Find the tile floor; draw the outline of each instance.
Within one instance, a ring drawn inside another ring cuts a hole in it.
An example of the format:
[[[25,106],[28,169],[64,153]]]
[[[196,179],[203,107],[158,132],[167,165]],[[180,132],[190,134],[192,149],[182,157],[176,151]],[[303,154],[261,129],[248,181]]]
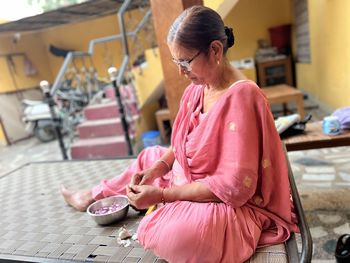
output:
[[[344,233],[350,233],[350,147],[326,148],[325,149],[290,152],[289,156],[296,181],[312,234],[314,245],[314,249],[313,262],[335,262],[334,255],[335,244],[337,237]],[[16,143],[7,147],[0,146],[0,176],[28,162],[51,160],[60,160],[62,159],[59,147],[57,141],[44,144],[33,138]],[[313,115],[313,120],[320,120],[329,113],[311,105],[305,110]]]
[[[310,229],[313,240],[314,246],[313,262],[335,262],[334,255],[335,247],[337,239],[341,234],[350,233],[350,147],[338,147],[325,149],[302,151],[292,152],[288,153],[295,179]]]

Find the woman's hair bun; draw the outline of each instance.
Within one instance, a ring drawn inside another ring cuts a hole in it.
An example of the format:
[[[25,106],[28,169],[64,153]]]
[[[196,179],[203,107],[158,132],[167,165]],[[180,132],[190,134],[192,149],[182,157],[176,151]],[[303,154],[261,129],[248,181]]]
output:
[[[223,28],[225,29],[225,33],[227,37],[227,47],[229,48],[233,46],[234,44],[234,38],[233,29],[226,26]]]

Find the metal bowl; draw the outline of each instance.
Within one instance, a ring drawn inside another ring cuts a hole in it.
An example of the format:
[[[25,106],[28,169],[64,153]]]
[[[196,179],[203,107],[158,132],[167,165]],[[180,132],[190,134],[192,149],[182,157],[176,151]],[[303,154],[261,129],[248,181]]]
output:
[[[87,213],[94,219],[97,224],[104,225],[110,224],[121,220],[125,218],[128,212],[129,206],[128,200],[126,196],[122,195],[115,195],[117,196],[112,196],[102,199],[96,201],[90,205],[87,209]],[[113,212],[109,212],[105,214],[96,214],[96,211],[104,207],[109,207],[113,205],[113,204],[117,204],[121,207],[119,209]]]

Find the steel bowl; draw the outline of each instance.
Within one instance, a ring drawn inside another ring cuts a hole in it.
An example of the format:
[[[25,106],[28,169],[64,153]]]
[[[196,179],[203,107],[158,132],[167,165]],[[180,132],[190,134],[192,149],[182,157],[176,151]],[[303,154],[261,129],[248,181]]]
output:
[[[117,196],[112,196],[98,200],[93,203],[87,208],[87,212],[93,219],[97,224],[101,225],[105,225],[113,223],[121,220],[125,218],[128,212],[129,206],[128,200],[126,196],[122,195],[115,195]],[[104,207],[109,207],[113,205],[113,204],[117,204],[121,207],[119,209],[113,212],[109,212],[104,214],[96,214],[96,211]]]

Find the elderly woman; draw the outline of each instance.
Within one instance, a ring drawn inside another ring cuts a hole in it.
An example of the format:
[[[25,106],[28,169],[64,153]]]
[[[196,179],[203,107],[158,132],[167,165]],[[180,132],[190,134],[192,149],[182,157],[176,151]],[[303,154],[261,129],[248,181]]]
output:
[[[235,43],[232,29],[225,27],[221,18],[214,10],[200,6],[195,6],[184,11],[174,22],[168,34],[168,44],[174,62],[178,67],[179,73],[192,81],[184,92],[178,114],[174,122],[170,148],[154,147],[142,151],[136,161],[121,175],[110,180],[105,180],[91,190],[72,192],[62,189],[67,202],[80,210],[84,210],[93,200],[116,194],[127,194],[131,204],[140,209],[159,203],[165,204],[143,218],[138,229],[138,237],[141,244],[159,256],[171,262],[242,262],[250,258],[257,247],[280,243],[288,239],[290,232],[298,230],[294,222],[289,187],[287,166],[280,140],[267,102],[259,88],[254,82],[247,80],[240,71],[231,66],[225,55],[227,51]]]

